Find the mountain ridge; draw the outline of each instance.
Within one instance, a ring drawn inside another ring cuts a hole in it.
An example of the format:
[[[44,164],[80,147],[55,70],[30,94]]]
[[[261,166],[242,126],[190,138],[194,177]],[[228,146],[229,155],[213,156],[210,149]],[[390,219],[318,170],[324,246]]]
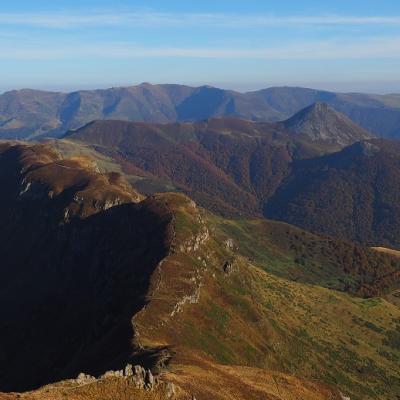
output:
[[[400,135],[400,101],[398,96],[390,95],[347,94],[295,87],[276,87],[243,93],[206,86],[196,87],[174,84],[153,85],[146,83],[136,86],[122,87],[106,89],[77,91],[69,93],[28,90],[6,92],[0,95],[0,137],[14,139],[32,138],[44,136],[60,136],[70,129],[76,129],[93,120],[100,119],[117,119],[158,123],[166,123],[184,121],[194,121],[214,117],[235,117],[254,121],[277,122],[287,119],[304,108],[318,101],[328,102],[335,110],[343,113],[361,126],[377,135],[388,137]]]
[[[307,160],[297,160],[293,165],[291,172],[282,182],[279,188],[266,206],[265,215],[270,218],[282,220],[315,232],[332,235],[372,246],[378,242],[380,246],[399,249],[400,245],[396,232],[400,219],[399,201],[397,189],[400,184],[400,175],[399,142],[382,139],[374,139],[356,143],[338,152]]]
[[[163,193],[143,199],[120,178],[99,173],[89,160],[66,160],[47,145],[3,144],[0,148],[0,184],[7,189],[0,199],[1,240],[6,243],[0,264],[1,328],[5,352],[0,352],[0,388],[29,390],[45,384],[42,389],[22,394],[0,394],[0,398],[92,400],[101,393],[101,399],[161,400],[167,396],[163,388],[169,383],[175,383],[177,400],[201,399],[220,400],[257,400],[261,398],[298,397],[307,400],[340,400],[340,391],[357,400],[375,399],[378,391],[382,399],[391,399],[400,392],[400,375],[396,367],[400,354],[397,346],[400,312],[396,305],[379,297],[399,288],[400,258],[342,241],[314,235],[284,223],[257,219],[225,219],[209,213],[182,193]],[[118,373],[129,362],[150,368],[158,380],[153,390],[139,390],[130,378]],[[81,371],[96,377],[83,384],[76,378]],[[118,372],[96,380],[110,369]],[[60,180],[60,169],[65,170]]]
[[[281,125],[224,118],[192,123],[155,124],[115,121],[97,121],[67,135],[66,139],[79,145],[85,145],[114,160],[142,192],[149,194],[153,191],[183,191],[204,207],[225,216],[260,216],[285,221],[312,231],[368,245],[399,248],[393,221],[397,221],[399,214],[395,192],[400,171],[400,161],[397,153],[398,143],[387,139],[370,139],[353,143],[365,135],[368,139],[370,135],[350,122],[347,129],[339,130],[339,144],[332,144],[330,140],[310,140],[306,134],[294,134]],[[362,209],[369,213],[358,212],[357,197],[363,202]],[[334,201],[341,197],[346,208]],[[349,119],[341,117],[342,129]],[[365,172],[357,166],[357,162],[366,167]],[[310,186],[309,196],[302,189]],[[385,176],[385,181],[380,180],[378,176]],[[360,188],[360,182],[364,182],[366,186]],[[355,186],[360,189],[353,194]],[[384,216],[378,224],[379,215]],[[344,211],[347,218],[341,218]]]

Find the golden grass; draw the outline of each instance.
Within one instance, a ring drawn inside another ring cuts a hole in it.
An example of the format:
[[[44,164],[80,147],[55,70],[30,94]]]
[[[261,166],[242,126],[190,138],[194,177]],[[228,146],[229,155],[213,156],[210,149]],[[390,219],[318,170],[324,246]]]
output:
[[[191,360],[194,364],[175,365],[174,372],[164,374],[163,378],[175,384],[176,395],[173,400],[192,400],[193,395],[199,400],[336,400],[340,399],[339,392],[323,384],[311,381],[306,381],[277,372],[269,372],[254,368],[221,365],[197,356]],[[166,400],[166,384],[162,383],[159,387],[152,391],[138,389],[128,380],[124,378],[111,378],[76,387],[76,382],[66,381],[44,387],[36,391],[22,394],[0,394],[0,400],[139,400]]]
[[[175,374],[168,374],[168,379],[185,389],[189,393],[193,393],[197,399],[218,400],[295,400],[299,399],[306,400],[333,400],[340,399],[339,392],[323,384],[298,378],[274,371],[267,371],[256,368],[222,365],[195,355],[192,360],[193,364],[186,363],[174,366]]]
[[[0,394],[0,400],[90,400],[166,400],[165,390],[158,389],[153,391],[149,391],[138,389],[131,383],[127,379],[120,378],[102,380],[89,384],[78,386],[74,382],[70,381],[61,382],[54,385],[48,385],[36,391],[22,394]]]
[[[383,247],[372,247],[372,249],[377,251],[380,252],[390,254],[395,256],[400,257],[400,251],[387,248]]]

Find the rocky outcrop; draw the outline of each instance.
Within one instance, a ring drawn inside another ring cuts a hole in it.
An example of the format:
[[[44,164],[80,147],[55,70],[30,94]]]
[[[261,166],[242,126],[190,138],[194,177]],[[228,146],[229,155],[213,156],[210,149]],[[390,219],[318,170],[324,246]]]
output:
[[[147,370],[142,367],[143,366],[137,365],[133,367],[129,363],[125,368],[125,376],[129,378],[135,385],[139,389],[153,390],[157,386],[158,380],[152,373],[150,369]]]
[[[202,226],[198,233],[181,244],[179,248],[181,252],[188,253],[194,252],[199,250],[200,246],[206,242],[209,238],[210,236],[208,228],[204,225],[205,226]]]
[[[186,208],[186,212],[191,221],[191,227],[192,233],[189,237],[179,238],[179,251],[188,254],[198,251],[202,245],[206,243],[210,237],[210,233],[208,228],[195,202],[186,198],[187,203]]]
[[[341,148],[352,144],[361,140],[367,140],[372,138],[372,134],[357,125],[346,116],[338,112],[325,103],[318,102],[301,111],[282,123],[284,127],[294,134],[302,134],[312,141],[316,141],[329,142],[337,145]]]
[[[96,378],[90,375],[84,373],[80,373],[76,379],[77,380],[75,380],[78,385],[82,385],[91,383],[96,381]]]
[[[182,312],[183,306],[186,304],[194,304],[198,303],[200,296],[200,290],[201,284],[199,284],[199,287],[197,287],[194,293],[190,295],[186,295],[181,298],[176,304],[170,315],[172,317],[181,312]]]
[[[132,366],[131,364],[127,364],[124,369],[114,371],[112,370],[106,372],[97,379],[95,377],[82,373],[79,374],[75,381],[77,385],[83,385],[93,383],[99,380],[103,380],[117,378],[125,379],[132,384],[134,384],[136,388],[150,391],[154,389],[158,386],[159,382],[158,378],[154,376],[150,369],[146,369],[139,365]],[[175,393],[175,387],[167,384],[167,388],[169,393]]]

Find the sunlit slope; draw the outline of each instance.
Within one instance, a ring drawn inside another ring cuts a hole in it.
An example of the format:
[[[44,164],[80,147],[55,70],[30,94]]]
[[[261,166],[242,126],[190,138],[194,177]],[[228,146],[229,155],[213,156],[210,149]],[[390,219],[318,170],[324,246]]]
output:
[[[185,199],[181,197],[183,203],[175,210],[177,238],[186,238],[185,244],[164,261],[153,290],[149,292],[149,304],[134,318],[139,342],[144,346],[169,346],[175,355],[172,359],[171,368],[178,376],[182,369],[181,364],[192,365],[200,354],[213,362],[229,365],[240,365],[263,368],[329,384],[356,399],[391,399],[400,393],[400,376],[397,366],[399,360],[400,312],[398,307],[379,298],[364,299],[311,284],[292,281],[298,276],[288,274],[297,269],[306,277],[307,259],[302,270],[295,262],[289,270],[290,258],[282,266],[282,251],[286,243],[265,245],[264,250],[274,268],[268,271],[268,263],[248,258],[246,244],[226,234],[226,225],[235,224],[197,212],[193,205],[185,207]],[[261,252],[259,241],[262,232],[254,228],[253,241]],[[321,239],[322,253],[329,251],[329,243]],[[164,195],[169,203],[178,195]],[[172,299],[171,293],[179,294],[178,299]],[[332,268],[321,263],[320,268]],[[195,384],[188,382],[190,388]],[[296,235],[301,231],[293,230]]]
[[[337,400],[340,392],[354,400],[374,399],[391,400],[400,395],[400,308],[382,298],[398,287],[398,257],[348,243],[314,235],[286,224],[258,219],[227,220],[205,211],[185,195],[174,193],[159,194],[143,200],[124,180],[113,174],[100,174],[95,164],[83,154],[64,160],[47,146],[2,146],[1,184],[8,189],[2,199],[3,238],[10,244],[4,249],[2,265],[2,332],[7,352],[0,353],[2,385],[24,390],[50,384],[37,391],[3,398],[48,399],[157,399],[163,396],[162,386],[151,391],[136,391],[125,378],[95,381],[83,386],[70,381],[52,384],[56,380],[75,378],[80,371],[99,377],[108,369],[122,369],[127,363],[146,364],[161,381],[176,383],[176,399],[238,400],[281,399]]]

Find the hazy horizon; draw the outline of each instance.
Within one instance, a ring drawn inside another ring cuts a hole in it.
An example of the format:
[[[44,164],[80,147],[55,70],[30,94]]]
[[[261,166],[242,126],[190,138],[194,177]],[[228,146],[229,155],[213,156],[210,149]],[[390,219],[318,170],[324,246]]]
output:
[[[356,84],[347,82],[333,83],[296,83],[288,84],[284,83],[272,84],[253,84],[247,85],[218,83],[198,82],[143,82],[106,84],[78,85],[67,86],[63,85],[55,85],[47,86],[25,85],[5,87],[0,87],[0,95],[15,90],[32,90],[67,93],[84,90],[104,90],[112,88],[137,86],[146,83],[153,85],[159,85],[174,84],[194,87],[209,86],[214,87],[219,89],[230,90],[243,93],[267,89],[275,87],[295,87],[340,93],[359,93],[375,95],[383,95],[400,94],[400,81],[393,84],[387,83],[384,84],[380,83],[369,82],[365,84]]]
[[[400,3],[392,0],[373,1],[323,2],[312,0],[277,2],[263,2],[252,0],[241,2],[204,0],[193,4],[175,0],[166,3],[160,0],[143,1],[116,0],[111,7],[105,0],[61,0],[56,3],[46,0],[19,0],[0,5],[0,57],[2,64],[0,87],[2,91],[24,87],[69,91],[74,89],[119,86],[141,82],[177,82],[190,85],[206,84],[243,91],[273,86],[303,86],[342,92],[354,91],[373,93],[385,93],[400,92]]]

